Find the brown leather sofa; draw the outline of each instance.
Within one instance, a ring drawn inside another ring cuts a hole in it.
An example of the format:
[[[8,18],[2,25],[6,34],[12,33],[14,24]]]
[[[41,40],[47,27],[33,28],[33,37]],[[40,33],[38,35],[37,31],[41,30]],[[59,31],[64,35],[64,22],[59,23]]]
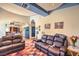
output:
[[[13,36],[3,36],[0,40],[0,56],[2,56],[15,52],[19,51],[23,49],[24,49],[25,45],[25,41],[23,40],[21,35],[15,35]]]
[[[43,35],[42,38],[35,43],[35,47],[47,54],[49,56],[62,56],[66,55],[66,51],[68,50],[66,50],[68,42],[67,44],[67,38],[64,34],[60,34],[56,33],[54,36],[48,35]]]

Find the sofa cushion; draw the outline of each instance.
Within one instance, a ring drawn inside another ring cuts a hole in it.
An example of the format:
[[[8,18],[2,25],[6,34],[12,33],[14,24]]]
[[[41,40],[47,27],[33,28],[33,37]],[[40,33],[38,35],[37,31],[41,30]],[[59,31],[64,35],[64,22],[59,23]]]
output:
[[[15,39],[11,36],[3,36],[2,39],[2,41],[11,40]]]
[[[63,39],[59,37],[55,37],[54,39],[54,43],[55,41],[63,43]]]
[[[57,47],[65,46],[64,45],[64,41],[65,43],[66,36],[62,34],[57,34],[54,36],[54,40],[53,44]]]
[[[49,35],[47,38],[46,43],[50,45],[54,44],[53,43],[53,36]]]
[[[55,37],[59,37],[63,39],[64,41],[66,39],[66,35],[62,34],[60,34],[56,33],[55,36]]]
[[[49,45],[48,44],[44,44],[40,46],[43,47],[41,48],[48,49]]]
[[[55,37],[54,40],[53,44],[57,47],[59,47],[63,46],[63,39],[58,37]]]
[[[3,52],[13,48],[12,45],[7,45],[9,46],[4,46],[0,47],[0,52]]]
[[[43,35],[41,39],[43,39],[40,41],[45,42],[46,42],[47,38],[48,35]]]
[[[47,39],[46,43],[50,45],[54,44],[53,43],[53,41],[49,39]]]
[[[12,44],[12,41],[8,40],[9,41],[5,41],[1,42],[1,45],[4,46]]]
[[[14,38],[13,43],[17,43],[21,42],[21,39],[15,39]]]
[[[54,46],[60,48],[62,45],[62,43],[60,42],[55,42],[52,44],[56,45]]]
[[[55,55],[59,55],[59,53],[60,49],[58,48],[57,48],[53,47],[55,48],[51,47],[48,49],[49,53],[51,53]]]
[[[17,48],[23,46],[25,44],[23,43],[15,43],[17,44],[12,44],[12,46],[13,48]]]
[[[48,35],[47,39],[49,39],[53,41],[54,40],[54,36],[50,35]]]

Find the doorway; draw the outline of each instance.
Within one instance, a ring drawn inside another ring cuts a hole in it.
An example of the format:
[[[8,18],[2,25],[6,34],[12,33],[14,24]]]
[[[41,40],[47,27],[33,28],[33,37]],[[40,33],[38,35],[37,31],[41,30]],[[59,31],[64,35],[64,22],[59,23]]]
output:
[[[33,19],[31,22],[31,37],[35,37],[35,21]]]
[[[30,26],[26,27],[25,28],[25,38],[29,39],[30,37],[29,32],[30,34],[29,27]]]

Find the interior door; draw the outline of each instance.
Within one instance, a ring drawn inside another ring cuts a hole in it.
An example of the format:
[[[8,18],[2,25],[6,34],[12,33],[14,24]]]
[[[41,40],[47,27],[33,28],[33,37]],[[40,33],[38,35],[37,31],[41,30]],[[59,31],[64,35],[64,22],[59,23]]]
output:
[[[29,36],[30,31],[29,33],[29,27],[26,27],[25,30],[25,38],[29,39],[30,35]]]
[[[33,25],[32,30],[31,36],[34,37],[35,37],[35,27]]]
[[[33,19],[31,22],[31,37],[35,37],[35,21]]]

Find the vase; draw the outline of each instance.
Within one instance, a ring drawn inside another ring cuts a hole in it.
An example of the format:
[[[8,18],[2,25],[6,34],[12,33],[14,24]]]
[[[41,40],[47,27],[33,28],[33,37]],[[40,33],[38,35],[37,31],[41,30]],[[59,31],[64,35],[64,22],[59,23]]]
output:
[[[74,48],[75,47],[75,43],[73,43]]]
[[[73,45],[75,48],[75,44],[77,40],[75,40],[77,39],[73,40]]]

